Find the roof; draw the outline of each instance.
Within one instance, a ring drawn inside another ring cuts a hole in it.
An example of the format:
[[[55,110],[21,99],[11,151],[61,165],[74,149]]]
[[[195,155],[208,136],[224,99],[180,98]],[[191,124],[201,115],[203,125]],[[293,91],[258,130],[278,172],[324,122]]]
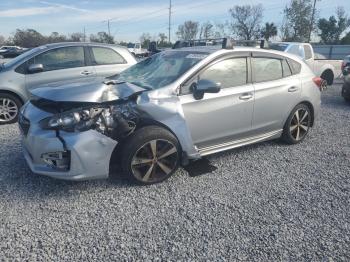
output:
[[[124,47],[119,45],[113,44],[100,43],[92,42],[60,42],[58,43],[54,43],[43,45],[43,47],[51,48],[54,47],[74,46],[87,45],[91,45],[106,46],[121,47],[126,48]]]

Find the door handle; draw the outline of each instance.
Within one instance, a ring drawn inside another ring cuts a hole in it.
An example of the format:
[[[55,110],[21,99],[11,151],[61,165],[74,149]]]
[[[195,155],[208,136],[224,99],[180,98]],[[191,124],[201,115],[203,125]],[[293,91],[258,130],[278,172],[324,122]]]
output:
[[[250,93],[245,93],[240,96],[239,97],[240,100],[248,100],[252,98],[254,96]]]
[[[296,92],[298,89],[299,88],[294,86],[289,88],[288,87],[288,92]]]
[[[93,72],[85,70],[86,71],[83,71],[79,74],[84,75],[88,75],[93,74]]]

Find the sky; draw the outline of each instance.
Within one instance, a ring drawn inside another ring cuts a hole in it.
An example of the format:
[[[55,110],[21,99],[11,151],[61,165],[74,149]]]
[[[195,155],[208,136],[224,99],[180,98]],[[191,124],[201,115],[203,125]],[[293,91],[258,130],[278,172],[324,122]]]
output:
[[[169,0],[92,0],[0,0],[0,35],[7,37],[14,33],[16,29],[34,29],[45,35],[49,35],[52,32],[58,32],[62,34],[69,34],[75,32],[83,32],[85,26],[86,35],[108,30],[107,20],[110,20],[110,31],[116,41],[138,41],[141,34],[145,32],[155,37],[160,33],[168,33]],[[200,22],[222,23],[230,20],[228,10],[235,5],[250,4],[263,4],[264,12],[264,22],[273,22],[278,25],[282,23],[283,9],[290,0],[247,0],[243,2],[236,0],[172,0],[171,36],[174,40],[177,26],[187,20],[194,20]],[[317,0],[317,7],[320,17],[328,17],[334,14],[337,6],[343,6],[350,16],[350,0]]]

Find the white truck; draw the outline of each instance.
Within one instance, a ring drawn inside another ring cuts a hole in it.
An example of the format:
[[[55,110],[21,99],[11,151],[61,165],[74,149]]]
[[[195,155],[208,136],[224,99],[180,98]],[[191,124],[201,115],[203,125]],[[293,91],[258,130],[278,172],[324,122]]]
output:
[[[341,68],[342,60],[331,59],[327,59],[323,54],[315,53],[313,48],[311,44],[306,43],[288,42],[273,42],[269,44],[269,48],[289,53],[294,54],[302,58],[310,67],[316,75],[327,81],[327,85],[332,85],[335,78],[338,78],[341,74]]]
[[[129,43],[127,46],[128,49],[130,53],[132,53],[134,56],[139,57],[143,57],[147,56],[148,52],[146,49],[142,48],[141,43]]]

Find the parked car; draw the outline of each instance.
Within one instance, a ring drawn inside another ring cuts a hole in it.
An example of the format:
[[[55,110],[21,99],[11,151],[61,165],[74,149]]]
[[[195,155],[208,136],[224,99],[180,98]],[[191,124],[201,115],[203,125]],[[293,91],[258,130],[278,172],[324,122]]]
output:
[[[342,63],[342,70],[344,79],[344,83],[342,89],[342,95],[346,101],[350,102],[350,55],[346,57],[345,58]]]
[[[92,81],[93,77],[104,77],[113,75],[119,73],[130,66],[136,63],[135,58],[130,54],[126,48],[114,45],[87,43],[57,43],[41,46],[33,49],[23,54],[0,66],[0,105],[2,105],[0,112],[0,124],[6,124],[16,122],[17,120],[19,109],[29,98],[29,91],[37,86],[51,82],[66,80],[74,80],[84,78]]]
[[[129,43],[127,46],[128,49],[130,53],[132,53],[134,56],[139,57],[144,57],[148,55],[148,51],[146,49],[142,48],[141,43]]]
[[[13,58],[18,56],[22,54],[28,50],[29,49],[25,49],[16,47],[11,47],[9,48],[8,48],[2,52],[0,53],[0,57],[5,58]]]
[[[332,85],[335,78],[340,76],[341,72],[340,67],[341,60],[337,60],[327,59],[324,55],[320,54],[314,52],[313,46],[307,43],[285,42],[273,42],[269,44],[269,48],[276,50],[293,54],[298,56],[302,58],[310,67],[316,75],[327,81],[327,85]]]
[[[118,160],[123,172],[131,179],[140,183],[149,184],[161,182],[173,174],[180,164],[184,165],[201,157],[222,151],[266,140],[281,138],[291,145],[304,140],[318,115],[320,106],[320,91],[321,79],[316,77],[307,65],[300,59],[293,55],[276,51],[245,47],[232,48],[227,44],[221,49],[210,47],[185,48],[160,52],[123,71],[119,76],[100,82],[82,82],[73,86],[69,84],[49,86],[31,90],[35,98],[22,107],[19,123],[23,136],[24,156],[32,172],[60,179],[79,180],[102,178],[108,177],[110,164]]]
[[[0,56],[1,54],[2,53],[6,51],[11,48],[21,48],[17,46],[1,46],[0,49]]]

